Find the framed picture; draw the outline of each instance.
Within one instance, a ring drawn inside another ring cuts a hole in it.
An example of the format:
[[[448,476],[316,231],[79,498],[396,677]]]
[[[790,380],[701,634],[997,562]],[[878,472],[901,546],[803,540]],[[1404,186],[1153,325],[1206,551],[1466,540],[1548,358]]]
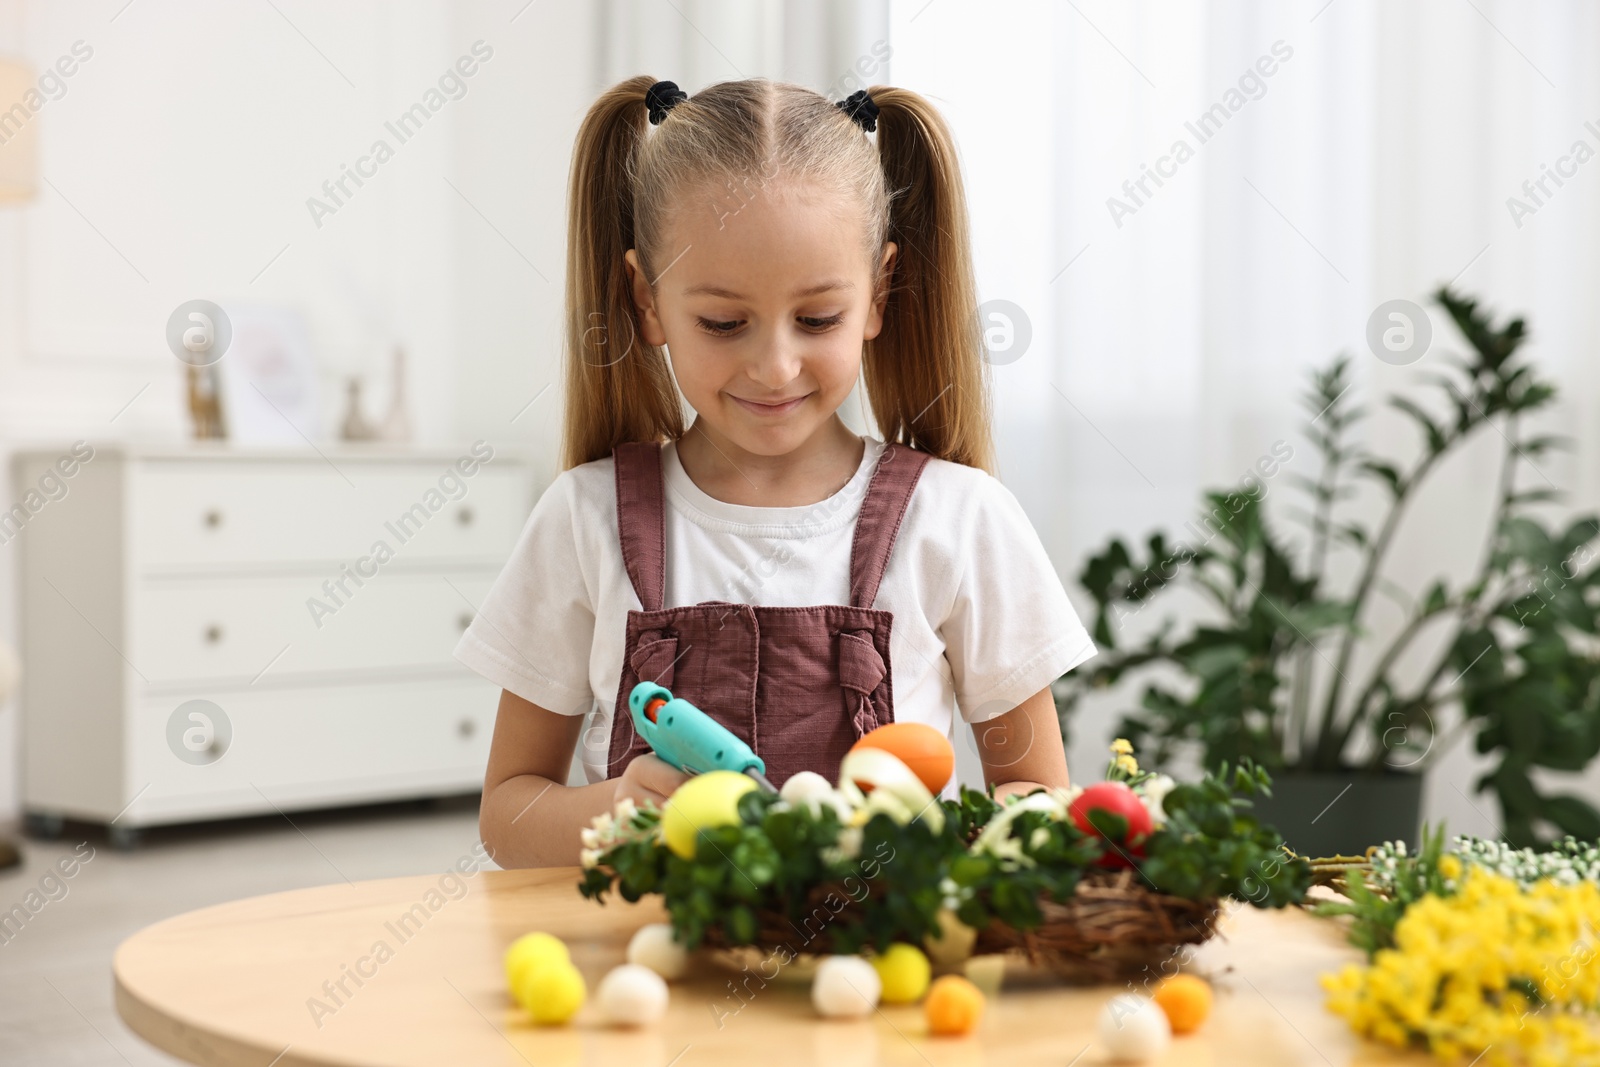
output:
[[[227,307],[232,327],[232,343],[218,365],[228,438],[235,444],[298,447],[314,442],[322,435],[316,368],[303,315],[287,307],[240,305]]]

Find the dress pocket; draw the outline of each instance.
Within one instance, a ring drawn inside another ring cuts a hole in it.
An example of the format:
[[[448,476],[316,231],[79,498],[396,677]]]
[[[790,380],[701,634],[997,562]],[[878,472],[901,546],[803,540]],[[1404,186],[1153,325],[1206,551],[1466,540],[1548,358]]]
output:
[[[653,634],[642,634],[630,658],[630,665],[639,680],[652,682],[668,689],[673,689],[674,666],[678,657],[678,639],[675,635]]]

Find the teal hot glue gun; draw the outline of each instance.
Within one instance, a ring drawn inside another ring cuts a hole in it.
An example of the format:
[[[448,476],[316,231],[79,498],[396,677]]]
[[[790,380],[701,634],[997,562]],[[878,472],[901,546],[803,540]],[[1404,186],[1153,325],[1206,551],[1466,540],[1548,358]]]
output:
[[[629,708],[635,730],[647,741],[656,755],[673,766],[690,774],[696,774],[711,770],[730,770],[748,775],[769,792],[777,791],[765,776],[765,762],[743,741],[705,712],[686,700],[674,697],[671,691],[653,682],[640,682],[629,695]]]

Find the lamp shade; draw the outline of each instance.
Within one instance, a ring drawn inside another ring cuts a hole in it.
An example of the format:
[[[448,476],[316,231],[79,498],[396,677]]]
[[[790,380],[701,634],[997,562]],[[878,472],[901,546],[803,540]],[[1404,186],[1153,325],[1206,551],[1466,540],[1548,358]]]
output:
[[[32,199],[36,195],[38,184],[37,111],[42,102],[36,87],[34,73],[30,67],[16,60],[0,58],[0,203]]]

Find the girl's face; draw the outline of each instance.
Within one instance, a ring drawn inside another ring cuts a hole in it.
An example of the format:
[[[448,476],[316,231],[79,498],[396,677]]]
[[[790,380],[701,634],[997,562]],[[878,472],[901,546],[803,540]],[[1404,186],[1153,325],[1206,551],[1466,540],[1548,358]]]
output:
[[[687,197],[668,230],[658,279],[644,279],[635,249],[625,254],[645,342],[667,346],[678,385],[713,440],[753,455],[778,456],[793,452],[829,424],[858,379],[864,340],[878,336],[888,289],[875,290],[857,219],[811,187],[780,186],[770,181],[739,198]],[[896,249],[892,242],[885,247],[883,265],[891,265]]]

